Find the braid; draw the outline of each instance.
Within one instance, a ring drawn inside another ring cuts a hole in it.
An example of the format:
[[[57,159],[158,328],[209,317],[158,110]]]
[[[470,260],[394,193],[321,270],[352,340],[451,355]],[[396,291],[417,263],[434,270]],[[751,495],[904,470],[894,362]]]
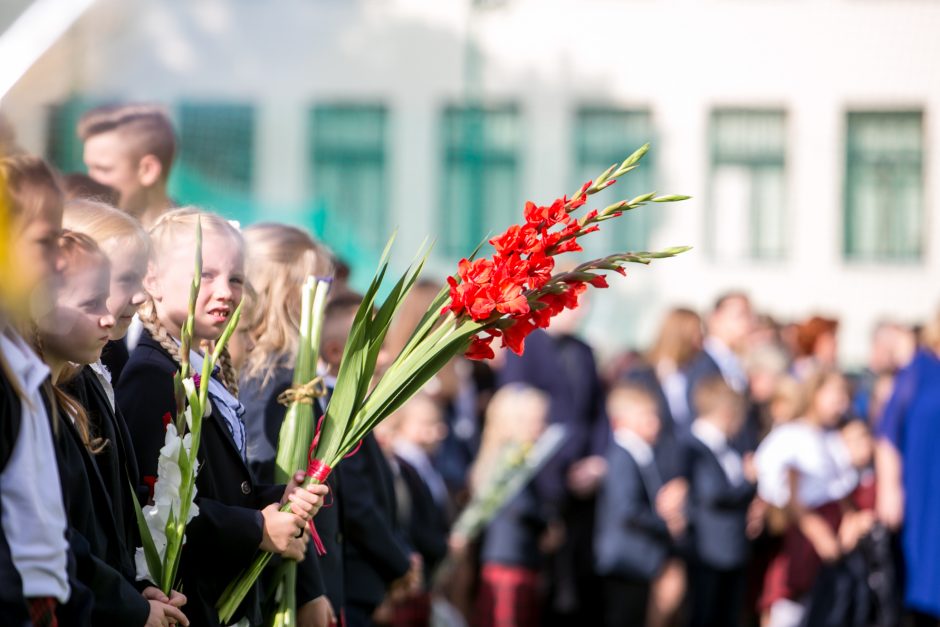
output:
[[[159,319],[153,301],[148,299],[139,309],[139,317],[143,326],[150,334],[171,357],[177,364],[181,364],[181,358],[179,352],[179,348]]]
[[[224,347],[219,356],[218,363],[223,384],[233,396],[237,397],[239,391],[238,378],[227,346]]]

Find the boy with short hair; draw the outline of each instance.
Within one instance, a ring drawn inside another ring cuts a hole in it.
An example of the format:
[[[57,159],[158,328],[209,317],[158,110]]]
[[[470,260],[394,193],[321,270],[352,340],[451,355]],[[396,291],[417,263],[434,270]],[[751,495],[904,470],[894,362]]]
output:
[[[604,579],[604,626],[645,625],[651,582],[656,578],[666,561],[672,540],[684,531],[685,521],[681,504],[676,504],[674,498],[664,498],[662,481],[656,469],[653,450],[661,427],[656,401],[647,390],[634,384],[622,383],[612,389],[608,398],[608,409],[613,435],[606,457],[608,468],[599,496],[595,527],[595,554],[598,572]]]
[[[691,437],[687,440],[689,471],[689,511],[691,538],[690,578],[692,597],[691,626],[738,625],[745,592],[745,571],[749,555],[749,542],[746,530],[748,509],[755,495],[756,471],[750,456],[743,458],[730,443],[744,426],[746,415],[745,400],[718,375],[701,381],[694,392],[696,417],[691,426]]]
[[[78,122],[77,133],[84,144],[83,157],[89,176],[97,182],[115,189],[119,196],[118,207],[136,218],[148,229],[164,213],[174,205],[167,193],[166,187],[176,150],[176,141],[172,125],[166,113],[155,105],[132,104],[102,106],[86,112]]]

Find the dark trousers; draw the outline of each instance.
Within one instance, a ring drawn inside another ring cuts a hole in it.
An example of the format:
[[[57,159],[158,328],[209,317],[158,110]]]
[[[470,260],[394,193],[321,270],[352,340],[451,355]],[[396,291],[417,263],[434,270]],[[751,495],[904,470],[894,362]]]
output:
[[[344,609],[345,625],[342,627],[372,627],[375,625],[372,616],[377,606],[368,606],[348,602]]]
[[[603,626],[608,627],[630,627],[634,626],[643,627],[645,623],[650,590],[650,581],[610,577],[603,579],[604,599],[604,609]]]
[[[745,569],[720,570],[712,568],[704,564],[693,564],[691,571],[691,582],[692,603],[690,627],[732,627],[739,624],[746,588]]]

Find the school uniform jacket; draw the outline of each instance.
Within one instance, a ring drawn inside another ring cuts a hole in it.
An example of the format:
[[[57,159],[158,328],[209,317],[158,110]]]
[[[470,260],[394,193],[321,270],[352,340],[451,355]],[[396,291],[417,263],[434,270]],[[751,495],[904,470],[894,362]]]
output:
[[[666,558],[670,544],[670,535],[665,522],[652,508],[658,486],[648,485],[649,478],[644,481],[643,471],[630,453],[614,441],[609,446],[606,457],[608,464],[608,473],[599,495],[595,523],[595,554],[598,574],[636,580],[650,581],[658,574]]]
[[[685,442],[689,467],[690,527],[694,554],[697,560],[714,569],[727,570],[741,568],[746,565],[749,552],[749,543],[746,533],[746,520],[747,510],[755,494],[755,486],[745,481],[735,485],[731,483],[714,453],[698,439],[690,436]]]
[[[407,512],[398,512],[402,528],[407,531],[408,538],[411,544],[422,557],[425,572],[429,577],[447,554],[448,527],[445,513],[434,499],[429,487],[417,470],[401,457],[396,456],[394,461],[398,465],[400,476],[407,491],[409,508]]]
[[[184,610],[192,625],[219,625],[215,603],[233,578],[251,563],[262,541],[263,519],[260,509],[279,500],[283,492],[284,486],[256,485],[219,411],[214,409],[204,420],[199,454],[200,468],[196,483],[199,514],[188,525],[180,572],[188,602]],[[115,391],[117,404],[126,419],[143,482],[151,482],[156,479],[159,450],[165,442],[165,420],[175,419],[175,406],[172,377],[179,368],[170,355],[145,331],[124,369]],[[253,624],[261,620],[257,588],[246,597],[234,620],[246,615]]]
[[[68,415],[59,407],[57,441],[60,475],[66,497],[66,510],[70,527],[70,546],[75,555],[77,568],[77,579],[93,592],[92,625],[145,625],[149,613],[149,605],[132,582],[136,579],[132,564],[125,559],[126,549],[117,529],[112,511],[112,503],[92,454],[85,446],[77,429]]]
[[[340,489],[336,494],[341,504],[342,527],[345,534],[345,591],[347,604],[371,609],[381,603],[390,584],[407,573],[410,567],[409,551],[396,524],[397,517],[396,504],[391,470],[374,436],[370,433],[363,440],[359,450],[340,464],[334,472],[339,474]]]

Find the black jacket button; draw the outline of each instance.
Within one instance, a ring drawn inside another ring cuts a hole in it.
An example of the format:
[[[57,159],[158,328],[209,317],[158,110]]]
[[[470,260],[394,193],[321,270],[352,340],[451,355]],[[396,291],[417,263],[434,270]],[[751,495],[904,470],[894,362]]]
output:
[[[251,492],[251,486],[249,482],[244,480],[241,484],[241,490],[244,495],[249,495]]]

